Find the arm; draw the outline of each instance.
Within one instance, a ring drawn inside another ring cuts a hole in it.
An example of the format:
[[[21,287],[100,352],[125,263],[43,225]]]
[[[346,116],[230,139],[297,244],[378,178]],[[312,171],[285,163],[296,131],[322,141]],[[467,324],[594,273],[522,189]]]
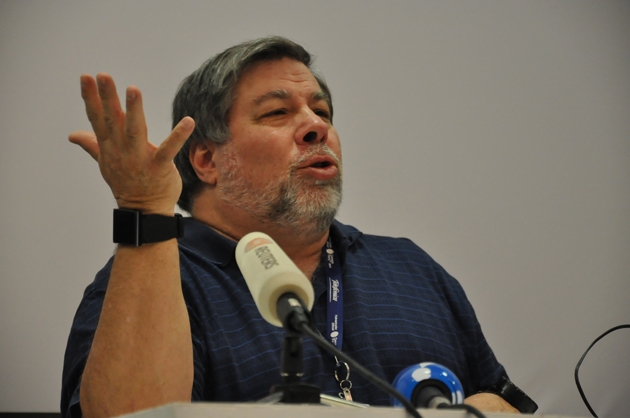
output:
[[[499,412],[520,413],[519,411],[502,398],[495,394],[489,393],[480,393],[467,397],[464,402],[465,403],[475,407],[483,412]]]
[[[83,416],[90,417],[114,416],[175,401],[190,401],[194,374],[191,335],[188,316],[181,289],[177,241],[173,240],[134,247],[120,245],[116,252],[99,322],[81,381],[80,400]],[[192,131],[195,123],[189,118],[183,119],[159,148],[148,142],[140,92],[135,86],[127,89],[126,114],[121,108],[113,81],[108,74],[98,74],[96,80],[88,75],[81,76],[81,89],[86,111],[95,133],[79,131],[69,135],[70,141],[79,145],[97,161],[103,177],[110,187],[119,206],[139,210],[145,213],[172,215],[181,189],[181,180],[172,160]]]

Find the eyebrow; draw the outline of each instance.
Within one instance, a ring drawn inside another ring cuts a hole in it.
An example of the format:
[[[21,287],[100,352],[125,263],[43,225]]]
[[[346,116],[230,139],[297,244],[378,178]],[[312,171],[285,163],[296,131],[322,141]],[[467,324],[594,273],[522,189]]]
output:
[[[276,89],[263,94],[255,98],[253,101],[254,104],[259,105],[269,100],[276,99],[281,99],[283,100],[291,98],[292,95],[287,90],[281,89]],[[327,93],[321,90],[320,90],[312,94],[311,98],[316,101],[322,100],[328,102],[329,102],[329,97]]]
[[[287,99],[291,97],[291,94],[287,90],[281,89],[276,89],[263,94],[263,95],[257,97],[253,100],[254,104],[259,105],[269,100],[276,99]]]

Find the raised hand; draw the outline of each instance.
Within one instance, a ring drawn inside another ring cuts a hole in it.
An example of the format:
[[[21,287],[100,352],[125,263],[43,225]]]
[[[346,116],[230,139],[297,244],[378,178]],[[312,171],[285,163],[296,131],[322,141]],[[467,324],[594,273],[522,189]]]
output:
[[[181,178],[172,160],[194,129],[194,120],[189,117],[183,118],[159,147],[149,142],[140,89],[134,86],[128,87],[126,91],[126,112],[122,109],[113,79],[108,73],[98,73],[96,79],[89,75],[81,75],[81,91],[88,118],[94,131],[75,131],[69,135],[70,142],[78,144],[98,162],[102,176],[110,187],[119,207],[141,210],[146,213],[172,214],[181,191]]]

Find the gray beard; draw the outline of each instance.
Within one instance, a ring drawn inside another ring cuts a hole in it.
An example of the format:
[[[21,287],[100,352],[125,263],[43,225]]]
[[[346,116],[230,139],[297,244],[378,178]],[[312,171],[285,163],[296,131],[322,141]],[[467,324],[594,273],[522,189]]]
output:
[[[262,189],[257,189],[241,175],[243,169],[234,154],[228,150],[225,155],[228,160],[225,171],[220,174],[218,185],[219,196],[227,203],[244,210],[260,222],[292,230],[299,235],[305,235],[321,233],[327,230],[333,222],[342,201],[342,172],[341,163],[325,144],[310,150],[291,166],[286,176],[270,183]],[[337,161],[339,173],[334,179],[315,182],[295,175],[298,166],[312,156],[324,154],[331,156]]]

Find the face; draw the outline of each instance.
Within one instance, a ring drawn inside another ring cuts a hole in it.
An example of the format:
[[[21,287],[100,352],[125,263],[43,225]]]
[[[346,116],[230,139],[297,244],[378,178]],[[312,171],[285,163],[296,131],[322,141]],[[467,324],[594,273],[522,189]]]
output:
[[[260,222],[295,228],[302,232],[321,232],[329,227],[341,202],[342,168],[339,138],[330,121],[330,111],[326,99],[317,82],[307,67],[301,63],[290,59],[258,63],[242,76],[236,90],[236,97],[230,112],[229,123],[232,139],[217,149],[219,174],[217,193],[227,203],[240,208]]]

